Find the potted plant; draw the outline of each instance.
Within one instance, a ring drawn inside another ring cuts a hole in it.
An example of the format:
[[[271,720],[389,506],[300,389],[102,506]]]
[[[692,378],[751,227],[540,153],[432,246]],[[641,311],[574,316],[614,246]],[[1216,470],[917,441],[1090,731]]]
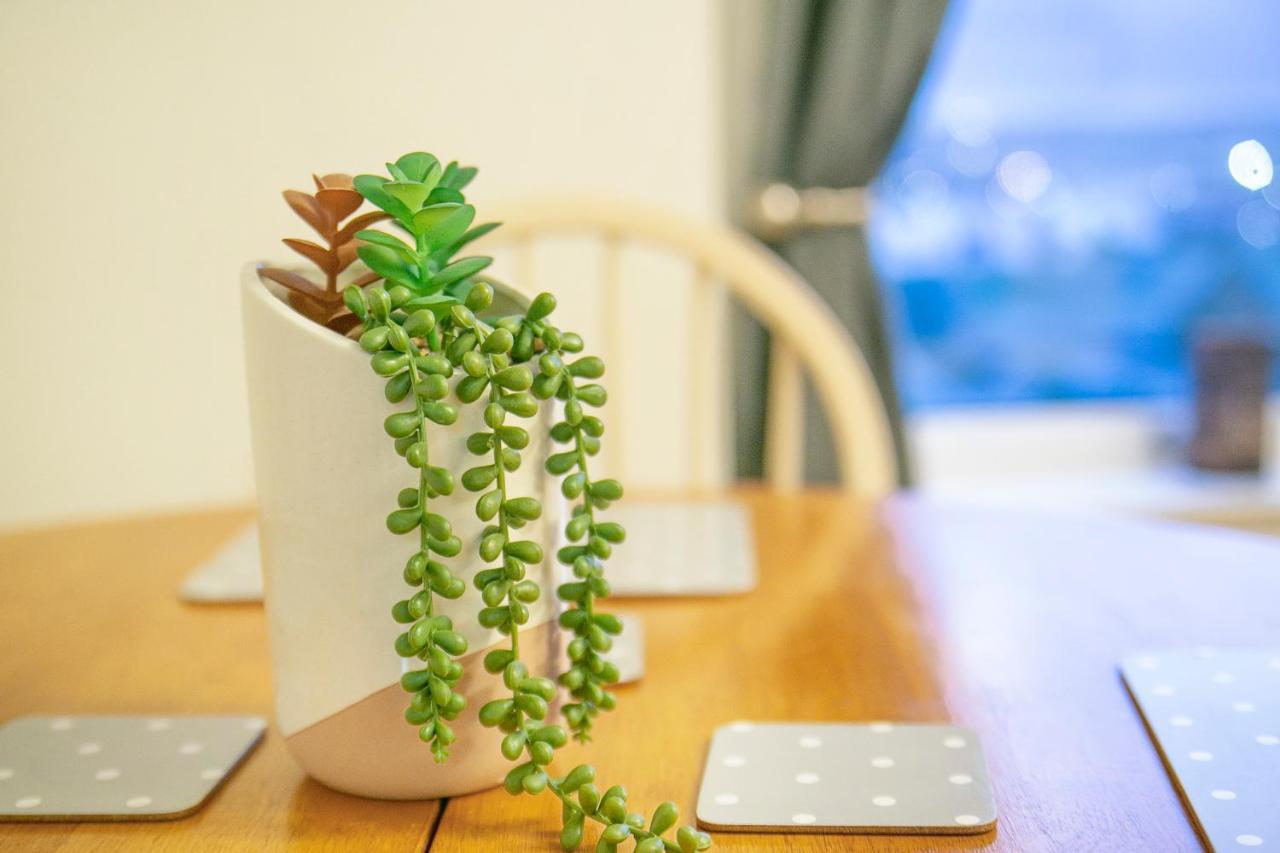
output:
[[[614,707],[615,667],[604,657],[621,624],[597,605],[609,592],[603,566],[625,531],[604,513],[623,491],[618,481],[593,478],[589,464],[600,448],[605,426],[594,411],[606,400],[601,359],[585,354],[581,337],[553,325],[554,297],[546,292],[531,300],[481,275],[492,259],[460,254],[495,224],[478,225],[463,192],[476,172],[416,151],[387,164],[388,176],[318,177],[316,195],[288,192],[285,199],[326,242],[284,241],[319,268],[323,284],[293,270],[263,267],[247,270],[242,289],[250,397],[278,722],[292,753],[309,773],[335,788],[363,795],[398,798],[450,796],[501,784],[512,794],[548,792],[561,801],[563,848],[575,849],[591,823],[603,825],[597,849],[612,850],[629,838],[639,852],[706,850],[710,837],[687,825],[668,838],[678,818],[674,803],[662,803],[648,820],[628,808],[625,788],[598,786],[587,764],[556,777],[549,766],[568,737],[589,741],[597,715]],[[355,217],[362,200],[376,209]]]

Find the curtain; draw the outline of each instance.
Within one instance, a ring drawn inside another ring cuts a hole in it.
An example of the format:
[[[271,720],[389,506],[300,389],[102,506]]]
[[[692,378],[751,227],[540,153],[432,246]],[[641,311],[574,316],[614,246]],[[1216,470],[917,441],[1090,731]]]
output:
[[[731,23],[731,31],[755,33],[755,39],[735,39],[730,45],[731,74],[747,74],[755,84],[742,89],[751,100],[739,99],[738,110],[756,110],[753,122],[738,122],[738,173],[732,179],[737,210],[762,187],[777,180],[795,187],[863,187],[870,183],[883,165],[900,130],[929,57],[945,8],[945,0],[763,0],[755,4],[730,5],[731,16],[756,16],[754,21]],[[850,330],[870,365],[886,404],[904,484],[910,475],[882,301],[862,227],[853,226],[801,232],[771,244],[827,301]],[[735,387],[738,422],[736,455],[739,477],[761,477],[768,335],[742,312],[734,318],[735,347],[740,369]],[[837,469],[832,442],[812,389],[806,391],[806,478],[814,482],[835,480]]]

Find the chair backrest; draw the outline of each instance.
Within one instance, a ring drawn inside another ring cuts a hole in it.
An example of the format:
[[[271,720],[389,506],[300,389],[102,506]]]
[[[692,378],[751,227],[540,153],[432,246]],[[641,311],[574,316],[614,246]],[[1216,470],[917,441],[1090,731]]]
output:
[[[643,204],[591,198],[536,198],[490,210],[504,225],[483,239],[484,249],[510,249],[514,254],[514,284],[528,292],[539,290],[533,258],[534,247],[539,241],[568,236],[589,238],[603,243],[602,302],[607,331],[604,355],[607,364],[621,365],[620,336],[626,320],[621,299],[623,248],[638,245],[687,260],[695,270],[690,309],[692,317],[705,317],[716,308],[716,290],[722,286],[769,330],[771,343],[765,430],[765,478],[773,488],[796,489],[803,480],[803,374],[808,372],[831,428],[844,491],[878,497],[896,488],[897,474],[887,417],[872,375],[847,330],[797,272],[758,242],[730,228],[707,224]],[[702,426],[711,417],[713,374],[719,362],[708,335],[691,335],[687,410],[693,425],[689,438],[698,446],[710,440]],[[613,469],[619,475],[625,429],[615,427]],[[694,446],[693,459],[703,458],[712,448]],[[707,486],[705,468],[700,468],[694,486]],[[610,387],[612,400],[626,390]]]

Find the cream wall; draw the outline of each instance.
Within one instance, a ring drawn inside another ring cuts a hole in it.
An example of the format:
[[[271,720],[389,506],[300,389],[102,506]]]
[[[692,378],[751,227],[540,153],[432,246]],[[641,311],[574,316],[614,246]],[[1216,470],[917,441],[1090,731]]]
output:
[[[420,147],[484,167],[473,193],[479,204],[547,190],[593,191],[651,200],[706,219],[720,213],[719,19],[715,0],[628,2],[411,2],[407,0],[179,3],[168,0],[8,0],[0,5],[0,187],[0,269],[4,277],[0,332],[0,526],[244,501],[252,494],[236,283],[238,267],[247,259],[287,253],[276,240],[305,232],[277,197],[283,187],[307,188],[309,171],[374,170],[385,157]],[[628,446],[640,485],[667,485],[681,476],[662,431]],[[635,302],[638,328],[662,317],[663,305]],[[629,337],[628,362],[636,358],[645,337]],[[576,284],[558,281],[555,289],[572,300]]]

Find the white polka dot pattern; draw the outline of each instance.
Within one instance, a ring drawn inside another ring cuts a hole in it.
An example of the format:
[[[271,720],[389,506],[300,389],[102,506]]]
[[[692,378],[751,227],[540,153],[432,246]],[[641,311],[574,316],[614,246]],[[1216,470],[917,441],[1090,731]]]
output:
[[[19,717],[0,726],[0,816],[15,819],[72,819],[160,817],[187,812],[200,804],[259,741],[266,722],[260,718],[237,716],[161,717]]]
[[[1120,664],[1124,679],[1173,775],[1189,801],[1193,816],[1212,849],[1271,848],[1280,836],[1280,811],[1274,806],[1274,792],[1280,788],[1280,764],[1275,748],[1280,745],[1280,657],[1275,650],[1232,650],[1201,647],[1190,651],[1146,652],[1128,657]]]
[[[995,807],[981,750],[973,733],[953,726],[892,723],[849,724],[750,723],[734,722],[716,730],[708,755],[695,816],[708,829],[726,828],[827,831],[831,830],[985,832],[995,824]]]

